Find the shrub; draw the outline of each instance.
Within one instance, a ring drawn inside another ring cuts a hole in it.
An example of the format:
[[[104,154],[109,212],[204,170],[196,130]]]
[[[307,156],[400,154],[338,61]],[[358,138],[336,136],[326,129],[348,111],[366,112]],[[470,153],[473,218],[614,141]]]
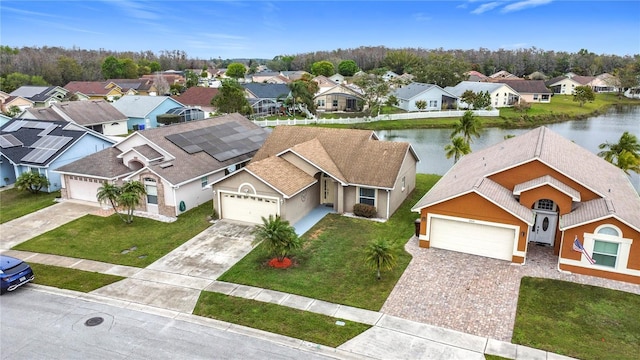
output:
[[[354,215],[362,217],[371,218],[375,217],[377,214],[377,210],[375,206],[370,205],[366,204],[359,203],[354,205],[353,209]]]

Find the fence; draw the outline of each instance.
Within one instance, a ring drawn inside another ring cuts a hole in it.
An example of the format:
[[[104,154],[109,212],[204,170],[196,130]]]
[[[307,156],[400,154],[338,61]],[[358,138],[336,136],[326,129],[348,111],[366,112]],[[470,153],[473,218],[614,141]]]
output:
[[[372,117],[348,118],[322,119],[317,117],[308,119],[286,119],[264,120],[253,120],[254,123],[263,127],[268,127],[282,125],[298,125],[321,124],[352,124],[377,121],[408,120],[415,119],[435,118],[456,117],[463,117],[465,110],[449,110],[447,111],[440,111],[418,112],[395,114],[388,114]],[[499,110],[473,110],[474,116],[487,117],[495,117],[499,116]]]

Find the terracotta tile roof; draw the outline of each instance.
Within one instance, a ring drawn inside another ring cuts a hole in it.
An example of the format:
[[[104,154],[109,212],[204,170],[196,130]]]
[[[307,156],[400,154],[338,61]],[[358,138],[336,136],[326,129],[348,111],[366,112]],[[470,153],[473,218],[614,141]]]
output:
[[[540,161],[601,196],[602,200],[611,204],[607,211],[600,205],[596,206],[597,201],[579,203],[572,213],[561,217],[561,229],[566,229],[579,224],[596,220],[598,216],[614,216],[640,231],[640,196],[635,190],[628,177],[623,171],[594,154],[545,127],[540,127],[521,135],[504,141],[488,148],[463,156],[413,208],[414,211],[433,205],[475,190],[474,186],[481,180],[489,176],[532,161]]]
[[[183,93],[178,96],[174,95],[170,97],[174,99],[185,105],[192,106],[208,107],[212,107],[211,100],[219,93],[219,89],[206,87],[195,86],[189,88]]]
[[[296,194],[300,191],[317,182],[315,178],[309,175],[291,163],[279,157],[270,157],[257,162],[251,162],[245,169],[254,174],[276,189],[283,193],[285,196],[290,197]]]
[[[387,188],[393,188],[401,166],[408,153],[417,158],[409,143],[401,142],[379,141],[373,131],[349,129],[336,129],[313,127],[277,126],[251,161],[256,162],[271,156],[275,156],[287,151],[293,152],[298,154],[336,178],[348,184]]]

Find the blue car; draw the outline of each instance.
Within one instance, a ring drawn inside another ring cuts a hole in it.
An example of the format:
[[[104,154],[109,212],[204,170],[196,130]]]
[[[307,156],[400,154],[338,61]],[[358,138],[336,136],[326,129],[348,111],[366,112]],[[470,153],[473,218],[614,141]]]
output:
[[[0,255],[0,293],[12,291],[25,284],[33,280],[35,277],[30,265],[19,259],[4,255]]]

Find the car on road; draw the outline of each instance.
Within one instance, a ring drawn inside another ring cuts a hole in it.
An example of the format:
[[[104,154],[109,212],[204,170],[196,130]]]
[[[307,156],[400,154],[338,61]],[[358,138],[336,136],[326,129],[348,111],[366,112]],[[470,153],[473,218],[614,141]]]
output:
[[[0,293],[12,291],[25,284],[34,280],[35,276],[29,264],[19,259],[5,255],[0,255]]]

